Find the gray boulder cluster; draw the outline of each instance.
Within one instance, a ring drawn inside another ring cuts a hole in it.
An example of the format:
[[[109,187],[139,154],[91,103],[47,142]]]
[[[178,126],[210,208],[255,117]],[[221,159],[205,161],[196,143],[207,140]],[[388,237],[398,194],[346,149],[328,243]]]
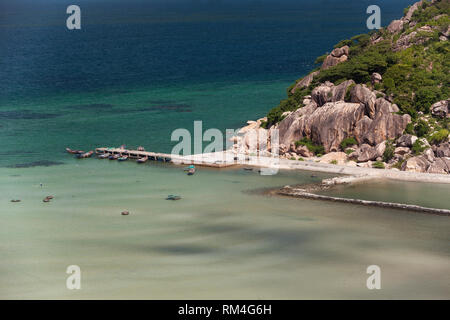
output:
[[[326,155],[317,160],[321,162],[344,164],[363,167],[372,167],[374,161],[381,162],[385,160],[384,167],[399,169],[404,171],[438,173],[450,173],[450,143],[448,139],[437,146],[430,146],[426,139],[419,139],[424,150],[421,155],[414,155],[413,146],[419,138],[413,135],[403,133],[407,125],[411,120],[410,116],[397,114],[399,110],[397,106],[375,91],[365,85],[357,84],[352,80],[347,80],[338,85],[326,82],[313,89],[311,95],[305,97],[303,102],[305,106],[292,112],[287,112],[283,120],[268,130],[260,126],[268,119],[265,118],[254,121],[249,121],[247,126],[241,129],[241,136],[236,140],[241,142],[241,147],[245,153],[250,154],[257,152],[261,155],[269,154],[271,150],[271,144],[272,130],[278,130],[279,140],[279,152],[280,156],[288,159],[302,157],[306,158],[316,156],[307,146],[295,143],[305,137],[318,145],[323,145]],[[432,114],[438,117],[448,117],[448,99],[434,103],[431,108]],[[346,147],[342,150],[341,141],[352,136],[356,141],[355,145]],[[386,161],[385,153],[387,147],[393,150],[393,156]],[[372,78],[382,82],[381,76],[375,74]]]
[[[442,118],[448,118],[450,117],[449,108],[449,102],[450,100],[443,100],[433,104],[430,109],[433,116],[439,117]]]
[[[405,34],[401,34],[395,44],[394,42],[393,49],[395,51],[399,51],[404,50],[416,44],[422,44],[430,38],[437,27],[431,26],[422,26],[409,33]],[[402,32],[405,26],[411,27],[415,27],[418,22],[413,20],[413,15],[416,10],[423,4],[423,1],[420,1],[413,4],[408,10],[405,16],[398,20],[394,20],[388,25],[387,29],[390,33],[395,34]],[[449,31],[449,30],[441,32],[439,36],[440,41],[448,41]],[[443,15],[435,17],[435,21],[443,17]],[[379,41],[382,39],[373,39],[373,44],[375,40]],[[435,3],[435,0],[431,1]]]
[[[325,59],[322,64],[321,69],[324,70],[336,65],[340,63],[348,60],[349,52],[350,49],[349,46],[344,46],[340,48],[335,48]]]
[[[308,104],[287,115],[285,119],[275,126],[279,131],[280,143],[286,146],[305,137],[324,147],[326,153],[339,151],[341,141],[349,137],[354,137],[360,145],[364,144],[374,146],[388,139],[398,138],[411,120],[409,115],[397,115],[398,107],[382,97],[377,98],[375,93],[364,85],[355,84],[351,79],[342,83],[337,86],[329,82],[322,84],[314,89],[310,97],[306,97]]]
[[[447,141],[437,146],[430,147],[423,152],[423,154],[406,158],[402,165],[401,170],[405,171],[420,172],[434,173],[441,174],[446,174],[450,173],[450,143]]]

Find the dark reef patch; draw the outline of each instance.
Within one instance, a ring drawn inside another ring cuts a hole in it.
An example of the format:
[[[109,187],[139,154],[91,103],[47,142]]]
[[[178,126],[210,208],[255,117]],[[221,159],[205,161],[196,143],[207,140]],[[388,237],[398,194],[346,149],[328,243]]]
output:
[[[157,105],[143,108],[138,110],[143,111],[164,111],[183,112],[192,112],[192,108],[190,105],[184,104],[171,104],[169,105],[163,104],[159,105]]]
[[[53,166],[60,165],[64,164],[64,162],[57,161],[41,160],[39,161],[37,161],[25,163],[21,163],[7,166],[9,168],[26,168],[42,166],[47,167]]]
[[[114,106],[111,104],[106,104],[101,103],[97,104],[88,104],[74,105],[70,105],[65,107],[66,109],[81,110],[92,110],[96,111],[109,110],[113,108]]]
[[[210,253],[215,251],[213,248],[204,246],[192,245],[183,245],[179,244],[181,245],[161,246],[153,248],[160,253],[169,254],[173,254],[177,255],[184,254],[190,255],[191,254],[205,254]]]
[[[0,119],[14,120],[25,119],[27,120],[32,119],[46,119],[55,118],[63,115],[62,114],[44,113],[39,113],[28,110],[22,110],[20,111],[0,111]]]
[[[0,156],[13,156],[27,154],[36,154],[36,152],[28,151],[17,150],[13,150],[11,151],[0,151]]]

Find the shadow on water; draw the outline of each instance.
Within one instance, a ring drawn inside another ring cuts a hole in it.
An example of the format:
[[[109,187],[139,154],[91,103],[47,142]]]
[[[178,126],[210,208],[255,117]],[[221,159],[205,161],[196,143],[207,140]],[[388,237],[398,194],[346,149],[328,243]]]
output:
[[[53,166],[66,164],[63,162],[57,161],[41,160],[39,161],[15,164],[6,166],[8,168],[23,168],[40,167],[38,166],[44,167],[48,167]]]
[[[109,110],[113,108],[115,106],[111,104],[98,103],[100,104],[89,104],[75,105],[71,105],[64,107],[65,109],[78,110],[87,110],[98,111]]]
[[[22,120],[20,119],[28,120],[47,119],[54,118],[62,116],[62,114],[44,113],[38,113],[27,110],[22,110],[20,111],[1,111],[0,114],[0,119],[13,120]]]
[[[115,107],[114,105],[105,103],[91,104],[71,105],[64,107],[64,109],[76,111],[99,112],[111,114],[125,114],[129,113],[150,112],[161,112],[159,111],[168,112],[192,112],[192,106],[185,104],[174,104],[164,103],[166,101],[159,101],[163,103],[149,106],[137,108]]]

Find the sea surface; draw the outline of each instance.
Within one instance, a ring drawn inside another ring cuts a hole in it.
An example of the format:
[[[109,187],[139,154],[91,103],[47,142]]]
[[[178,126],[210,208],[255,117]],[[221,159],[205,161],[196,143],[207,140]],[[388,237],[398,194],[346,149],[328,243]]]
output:
[[[120,298],[149,299],[244,298],[255,299],[342,298],[383,299],[449,298],[450,220],[446,217],[317,201],[267,196],[265,190],[286,185],[317,182],[331,176],[319,173],[283,171],[274,176],[261,176],[256,170],[200,168],[194,176],[188,177],[179,166],[153,162],[142,165],[94,159],[78,160],[64,152],[65,147],[88,150],[101,146],[142,145],[151,151],[170,152],[175,143],[170,134],[177,128],[192,129],[194,120],[203,120],[203,128],[238,129],[248,120],[262,117],[286,95],[286,87],[315,68],[314,59],[331,49],[340,40],[366,31],[367,5],[378,4],[381,8],[383,25],[402,15],[403,9],[413,1],[204,1],[77,1],[82,10],[82,30],[70,31],[65,27],[66,9],[71,1],[41,0],[3,0],[0,7],[0,298],[13,299],[87,299]],[[356,188],[337,188],[332,195],[411,203],[449,209],[449,185],[375,182]],[[382,269],[382,290],[367,290],[367,266],[376,264]],[[66,267],[77,264],[82,271],[81,290],[67,290]],[[170,194],[183,196],[179,201],[164,200]],[[49,203],[41,202],[48,194],[56,197]],[[129,216],[120,216],[123,210],[131,211]]]

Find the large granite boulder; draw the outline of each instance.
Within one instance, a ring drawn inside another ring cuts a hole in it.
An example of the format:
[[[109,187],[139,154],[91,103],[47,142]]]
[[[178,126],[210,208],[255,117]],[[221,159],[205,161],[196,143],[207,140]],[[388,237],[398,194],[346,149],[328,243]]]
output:
[[[320,107],[314,102],[307,106],[296,111],[280,122],[278,127],[279,131],[280,143],[288,145],[292,142],[299,140],[303,137],[308,137],[316,143],[324,146],[326,152],[334,151],[338,151],[339,145],[345,137],[353,136],[354,127],[364,114],[364,107],[360,104],[339,102],[329,102]]]
[[[406,147],[411,148],[418,138],[416,136],[409,134],[404,134],[397,139],[397,146],[400,147]]]
[[[430,165],[430,163],[425,156],[421,155],[422,156],[418,156],[410,158],[404,161],[401,168],[402,171],[419,172],[427,172],[427,170]]]
[[[334,66],[340,63],[344,62],[348,60],[349,51],[349,47],[347,46],[342,46],[344,47],[334,49],[325,59],[321,67],[324,70]]]
[[[347,160],[347,154],[343,152],[331,152],[325,155],[320,158],[319,162],[324,163],[332,163],[336,162],[336,164],[345,164]]]
[[[345,99],[346,93],[349,87],[356,84],[353,80],[347,80],[336,86],[332,87],[331,92],[331,100],[327,102],[329,102],[344,101]]]
[[[350,92],[350,96],[351,102],[356,103],[362,103],[365,107],[365,112],[372,120],[375,116],[375,111],[376,95],[368,88],[364,85],[362,85],[358,84],[352,88]]]
[[[377,146],[373,147],[367,144],[362,144],[360,148],[356,151],[358,154],[357,162],[362,162],[373,161],[380,157],[382,157],[386,147],[386,142],[384,141],[380,143]]]
[[[311,103],[304,107],[298,109],[292,113],[279,123],[277,128],[279,131],[279,139],[281,144],[290,145],[290,143],[301,139],[303,136],[302,132],[303,128],[303,120],[299,121],[304,117],[308,117],[313,114],[318,107],[315,102],[311,102]]]
[[[363,115],[363,108],[360,104],[348,103],[339,101],[335,102],[327,103],[320,108],[317,108],[314,113],[309,116],[301,118],[299,123],[301,128],[302,136],[308,137],[317,144],[324,146],[325,152],[338,151],[339,146],[343,139],[352,135],[355,124]]]
[[[244,144],[244,148],[246,149],[248,153],[251,153],[264,150],[267,150],[267,143],[269,135],[268,134],[268,130],[261,128],[256,128],[258,129],[254,129],[247,131],[245,135],[243,140]]]
[[[331,102],[344,101],[345,99],[346,93],[349,87],[356,83],[352,80],[348,80],[343,82],[337,86],[330,82],[326,82],[313,89],[311,95],[311,99],[316,102],[319,107],[324,105],[326,103]]]
[[[450,160],[448,160],[444,158],[436,158],[435,161],[430,164],[426,172],[431,173],[442,174],[446,174],[450,172],[450,166],[449,168],[450,162]]]
[[[397,155],[403,156],[410,153],[412,151],[407,147],[396,147],[394,151],[394,154]]]
[[[402,20],[393,20],[389,25],[387,28],[387,30],[391,33],[396,33],[400,32],[403,28],[404,21]]]
[[[433,150],[436,157],[450,157],[450,143],[448,142],[444,142],[446,143],[442,143],[438,146],[435,146]]]
[[[320,71],[316,71],[309,74],[302,79],[298,82],[296,84],[292,89],[291,92],[292,94],[296,92],[297,90],[302,88],[307,87],[312,83],[314,76],[315,76],[320,73],[318,72]]]
[[[327,81],[327,82],[324,83],[314,88],[311,94],[312,100],[320,107],[324,105],[326,103],[331,101],[332,95],[332,90],[334,87],[333,83]]]
[[[411,117],[408,115],[399,115],[391,113],[388,104],[380,104],[379,109],[376,114],[375,117],[368,127],[366,132],[361,136],[356,138],[359,141],[363,141],[368,143],[371,145],[375,145],[389,139],[396,139],[401,136],[405,129],[407,125],[411,120]]]
[[[372,85],[378,84],[382,82],[382,76],[378,73],[373,73],[371,76],[371,81]]]
[[[433,104],[430,109],[432,114],[433,115],[441,118],[450,117],[449,110],[448,112],[449,106],[449,100],[443,100]]]

